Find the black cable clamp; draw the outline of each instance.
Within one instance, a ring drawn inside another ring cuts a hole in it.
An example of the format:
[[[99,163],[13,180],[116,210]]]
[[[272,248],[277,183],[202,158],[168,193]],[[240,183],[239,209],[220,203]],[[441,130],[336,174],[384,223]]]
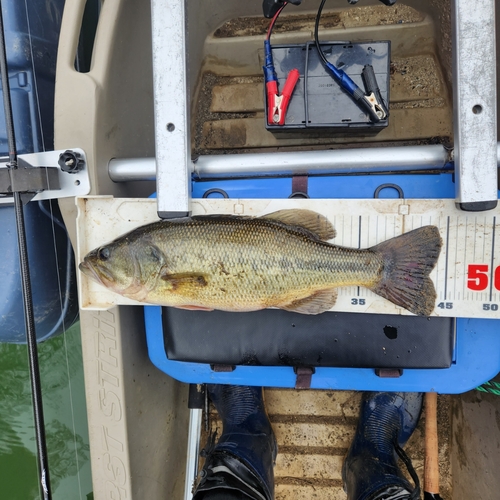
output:
[[[302,0],[287,0],[289,1],[281,0],[263,0],[262,9],[263,7],[263,13],[266,18],[272,18],[276,13],[279,9],[283,7],[285,3],[290,3],[294,5],[300,5]]]

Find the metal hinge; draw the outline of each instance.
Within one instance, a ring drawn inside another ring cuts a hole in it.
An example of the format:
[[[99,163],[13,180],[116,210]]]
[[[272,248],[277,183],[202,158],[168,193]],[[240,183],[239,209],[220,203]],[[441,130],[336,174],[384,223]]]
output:
[[[90,192],[90,184],[88,167],[84,150],[77,148],[72,149],[18,155],[16,167],[9,166],[7,157],[0,164],[0,204],[12,203],[12,196],[14,192],[22,193],[23,202],[79,196],[84,196]]]

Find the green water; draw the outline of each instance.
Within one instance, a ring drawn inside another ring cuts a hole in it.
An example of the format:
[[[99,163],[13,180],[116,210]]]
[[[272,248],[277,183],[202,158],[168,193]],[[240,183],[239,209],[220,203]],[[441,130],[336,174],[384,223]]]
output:
[[[92,486],[91,481],[89,443],[87,424],[79,322],[65,333],[38,345],[48,453],[52,496],[53,500],[86,500],[91,497]],[[38,485],[36,449],[27,350],[26,345],[20,345],[0,343],[0,499],[5,500],[31,500],[40,498]]]

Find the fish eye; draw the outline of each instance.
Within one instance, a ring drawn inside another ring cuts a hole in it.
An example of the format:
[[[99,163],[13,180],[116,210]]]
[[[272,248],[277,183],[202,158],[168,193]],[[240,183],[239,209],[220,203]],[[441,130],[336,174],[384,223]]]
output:
[[[98,254],[97,255],[99,259],[104,261],[110,258],[110,251],[108,247],[103,247],[98,250]]]

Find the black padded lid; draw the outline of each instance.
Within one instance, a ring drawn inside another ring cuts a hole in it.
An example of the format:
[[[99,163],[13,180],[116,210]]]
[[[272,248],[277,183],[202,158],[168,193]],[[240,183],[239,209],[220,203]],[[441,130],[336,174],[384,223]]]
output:
[[[162,311],[164,339],[168,358],[174,360],[227,365],[242,365],[383,368],[446,368],[451,365],[455,338],[455,318],[423,317],[358,313],[325,313],[315,316],[306,315],[279,310],[267,310],[245,313],[190,311],[164,307]]]

